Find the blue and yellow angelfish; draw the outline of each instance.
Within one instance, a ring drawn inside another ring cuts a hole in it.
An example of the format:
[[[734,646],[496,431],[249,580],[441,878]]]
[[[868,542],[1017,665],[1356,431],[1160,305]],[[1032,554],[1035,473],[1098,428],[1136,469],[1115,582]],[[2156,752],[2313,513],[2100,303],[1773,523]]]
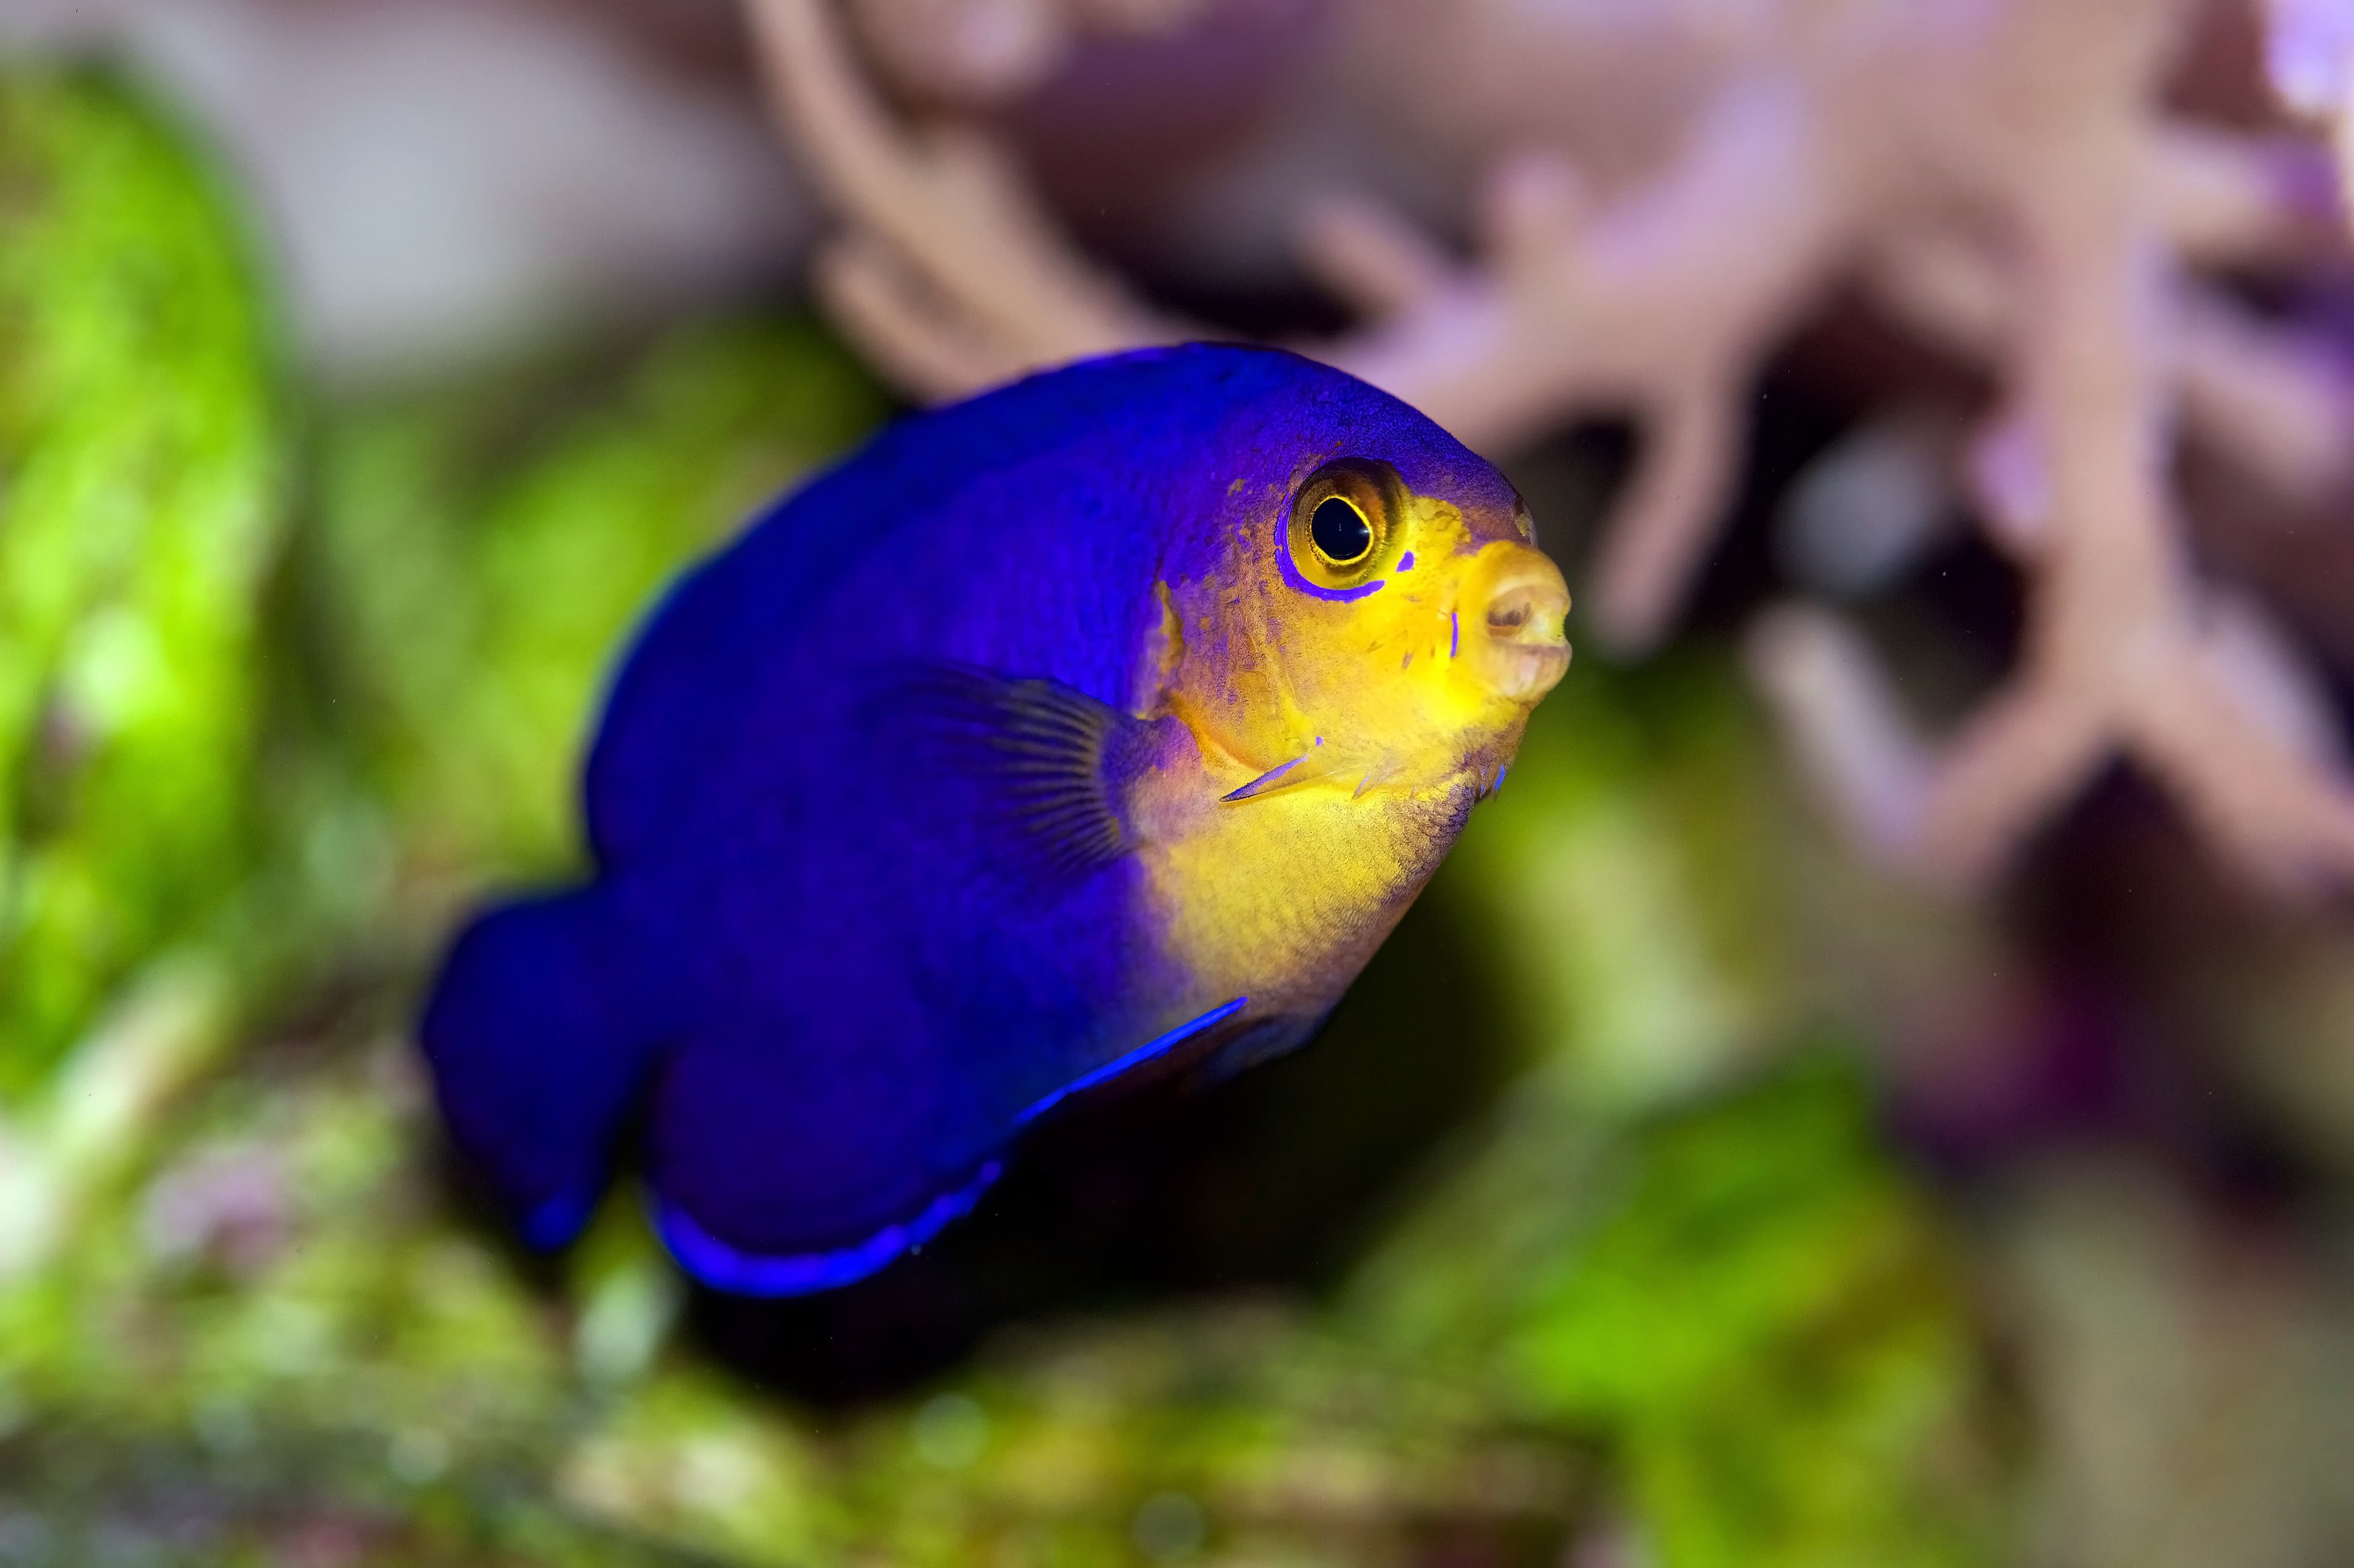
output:
[[[651,620],[615,681],[584,778],[592,882],[483,915],[455,943],[420,1028],[448,1122],[543,1245],[562,1245],[585,1221],[623,1133],[640,1118],[658,1229],[687,1270],[719,1288],[765,1295],[823,1290],[869,1274],[973,1206],[1027,1125],[1115,1079],[1240,1066],[1310,1036],[1437,868],[1477,800],[1500,783],[1531,710],[1566,669],[1565,588],[1506,480],[1413,409],[1341,373],[1275,350],[1198,344],[1083,362],[893,426],[681,579]]]

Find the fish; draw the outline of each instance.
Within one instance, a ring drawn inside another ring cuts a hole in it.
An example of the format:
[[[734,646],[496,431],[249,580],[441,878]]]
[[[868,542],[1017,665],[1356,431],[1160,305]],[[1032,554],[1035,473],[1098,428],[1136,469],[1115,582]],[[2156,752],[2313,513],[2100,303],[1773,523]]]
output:
[[[1532,710],[1566,671],[1568,591],[1507,479],[1412,408],[1341,371],[1274,348],[1193,344],[1082,360],[892,424],[682,575],[652,609],[610,681],[580,779],[589,875],[476,914],[443,957],[416,1031],[447,1128],[536,1247],[562,1248],[580,1232],[632,1148],[655,1230],[684,1271],[718,1291],[773,1298],[833,1289],[879,1271],[976,1207],[1030,1127],[1161,1076],[1224,1077],[1309,1040],[1438,866],[1478,802],[1500,785]]]

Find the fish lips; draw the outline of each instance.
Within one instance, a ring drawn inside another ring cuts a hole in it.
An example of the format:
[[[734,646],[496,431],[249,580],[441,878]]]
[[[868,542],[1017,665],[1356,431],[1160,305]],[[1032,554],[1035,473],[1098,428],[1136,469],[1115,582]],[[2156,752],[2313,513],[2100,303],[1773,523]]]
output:
[[[1500,540],[1480,550],[1458,610],[1467,653],[1477,676],[1500,697],[1532,706],[1559,683],[1573,656],[1564,624],[1572,601],[1562,575],[1551,559],[1531,546]]]

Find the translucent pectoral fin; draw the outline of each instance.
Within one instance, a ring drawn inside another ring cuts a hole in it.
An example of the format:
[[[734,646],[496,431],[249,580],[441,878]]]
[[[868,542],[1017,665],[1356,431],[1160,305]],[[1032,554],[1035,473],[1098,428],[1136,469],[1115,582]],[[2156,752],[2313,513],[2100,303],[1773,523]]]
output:
[[[877,752],[903,756],[938,786],[934,810],[965,818],[974,829],[991,834],[1001,858],[1025,862],[1039,872],[1060,875],[1082,874],[1117,860],[1132,847],[1122,800],[1147,726],[1072,688],[1048,679],[1010,678],[956,665],[924,665],[896,671],[869,711]]]

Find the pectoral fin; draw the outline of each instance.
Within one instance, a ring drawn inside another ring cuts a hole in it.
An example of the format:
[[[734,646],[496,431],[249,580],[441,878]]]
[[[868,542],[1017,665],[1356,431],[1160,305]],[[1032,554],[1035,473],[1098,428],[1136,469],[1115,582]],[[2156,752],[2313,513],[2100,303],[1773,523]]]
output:
[[[960,666],[933,665],[904,673],[891,683],[882,709],[914,765],[930,770],[943,783],[943,810],[969,811],[974,829],[1000,836],[991,847],[1000,859],[1024,860],[1034,870],[1057,877],[1079,876],[1118,860],[1135,847],[1122,800],[1149,744],[1150,726],[1065,684],[1047,679],[1008,677]]]

